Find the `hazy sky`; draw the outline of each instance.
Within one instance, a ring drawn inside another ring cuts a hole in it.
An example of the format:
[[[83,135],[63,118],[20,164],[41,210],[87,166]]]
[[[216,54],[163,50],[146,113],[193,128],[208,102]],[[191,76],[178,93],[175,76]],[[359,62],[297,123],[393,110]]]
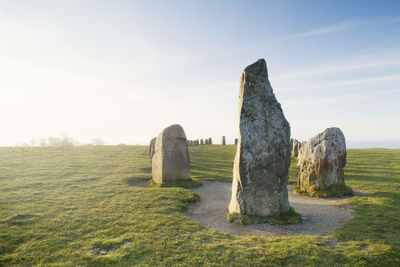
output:
[[[10,145],[30,139],[65,134],[82,142],[88,142],[94,137],[100,137],[108,143],[146,144],[164,128],[177,122],[183,126],[189,139],[212,136],[216,143],[224,134],[231,143],[238,132],[238,99],[240,74],[245,67],[260,58],[266,58],[271,84],[291,126],[292,136],[303,141],[330,126],[340,127],[348,140],[400,140],[400,1],[187,1],[91,1],[73,0],[3,1],[0,5],[0,145]]]

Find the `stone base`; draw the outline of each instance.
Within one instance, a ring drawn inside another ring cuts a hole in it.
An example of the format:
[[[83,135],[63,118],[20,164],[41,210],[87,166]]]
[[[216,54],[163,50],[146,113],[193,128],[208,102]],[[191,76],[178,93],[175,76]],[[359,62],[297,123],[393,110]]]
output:
[[[190,188],[194,188],[198,187],[202,185],[202,183],[196,180],[190,179],[183,179],[179,180],[168,181],[161,183],[157,183],[153,180],[150,180],[149,182],[152,187],[173,187]]]
[[[308,196],[312,197],[323,198],[337,197],[348,196],[352,196],[353,194],[353,190],[349,187],[344,184],[334,184],[325,189],[326,190],[321,190],[307,191],[301,190],[297,185],[294,189],[293,192],[296,194]]]
[[[302,222],[301,214],[300,216],[293,208],[290,208],[288,212],[273,216],[264,216],[250,215],[246,215],[238,213],[231,213],[227,214],[227,218],[230,222],[234,222],[234,223],[247,225],[248,224],[261,224],[266,223],[274,225],[277,224],[281,225],[286,224],[297,224]]]

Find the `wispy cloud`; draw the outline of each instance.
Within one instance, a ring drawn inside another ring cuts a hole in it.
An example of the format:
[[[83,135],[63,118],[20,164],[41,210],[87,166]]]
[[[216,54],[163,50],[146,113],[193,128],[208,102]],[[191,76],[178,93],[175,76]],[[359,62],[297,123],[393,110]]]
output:
[[[312,84],[304,86],[294,87],[290,87],[285,89],[279,90],[282,91],[294,91],[305,90],[318,89],[336,87],[354,86],[358,85],[369,84],[386,82],[393,81],[400,81],[400,75],[385,75],[387,76],[382,76],[370,78],[358,79],[353,79],[335,82],[330,82],[318,84]]]
[[[290,38],[307,37],[335,32],[343,31],[346,30],[359,27],[363,25],[364,23],[360,21],[351,22],[349,21],[345,21],[340,23],[332,25],[325,26],[302,32],[296,33],[293,34],[289,36]]]
[[[291,34],[283,38],[279,38],[286,40],[299,38],[316,36],[335,32],[339,32],[357,28],[365,26],[374,25],[385,25],[400,22],[400,17],[393,18],[377,18],[365,20],[351,21],[344,21],[334,24],[319,27],[305,31]]]
[[[306,98],[287,99],[283,101],[286,105],[292,107],[290,108],[296,107],[300,107],[314,105],[324,106],[328,105],[350,103],[354,103],[356,104],[362,102],[372,102],[376,101],[377,97],[380,95],[394,94],[397,90],[392,89],[390,90],[381,90],[362,92],[353,92],[344,94],[340,94],[324,96],[315,96],[311,98],[310,97]]]
[[[298,78],[327,74],[348,72],[362,69],[387,67],[400,65],[400,59],[395,60],[389,60],[377,61],[365,63],[357,63],[349,64],[346,61],[345,64],[340,64],[323,66],[305,71],[301,71],[287,74],[274,77],[273,80],[276,81],[284,80],[292,78]]]
[[[400,22],[400,17],[395,18],[387,19],[381,22],[382,25],[395,23]]]

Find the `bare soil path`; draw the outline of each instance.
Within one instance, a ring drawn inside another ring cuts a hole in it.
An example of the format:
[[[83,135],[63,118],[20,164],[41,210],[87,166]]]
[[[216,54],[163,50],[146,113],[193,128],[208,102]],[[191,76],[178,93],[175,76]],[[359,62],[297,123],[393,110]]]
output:
[[[264,237],[291,235],[323,235],[332,233],[336,229],[342,227],[346,221],[353,217],[352,210],[345,205],[339,205],[334,203],[337,199],[327,199],[313,198],[304,196],[294,195],[293,190],[294,185],[288,185],[289,199],[290,205],[302,216],[303,222],[295,225],[271,225],[267,224],[249,225],[239,225],[228,221],[226,217],[231,196],[231,184],[220,182],[202,180],[203,185],[192,190],[200,195],[200,201],[190,205],[185,215],[205,226],[209,228],[213,228],[223,232],[241,235],[256,235]]]

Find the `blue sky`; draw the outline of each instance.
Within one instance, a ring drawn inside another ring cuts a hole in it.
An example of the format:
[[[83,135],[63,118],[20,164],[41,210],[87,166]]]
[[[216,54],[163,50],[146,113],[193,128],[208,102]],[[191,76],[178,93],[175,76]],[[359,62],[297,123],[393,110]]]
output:
[[[272,86],[290,124],[293,137],[304,141],[328,127],[340,127],[348,140],[400,140],[399,114],[400,86],[400,1],[79,1],[69,0],[41,1],[0,1],[0,122],[2,126],[0,145],[10,145],[30,139],[65,134],[86,143],[94,137],[100,137],[108,143],[146,144],[164,128],[174,123],[182,124],[189,139],[212,136],[215,141],[226,135],[229,143],[233,141],[238,131],[238,105],[239,77],[245,67],[260,58],[266,58]]]

